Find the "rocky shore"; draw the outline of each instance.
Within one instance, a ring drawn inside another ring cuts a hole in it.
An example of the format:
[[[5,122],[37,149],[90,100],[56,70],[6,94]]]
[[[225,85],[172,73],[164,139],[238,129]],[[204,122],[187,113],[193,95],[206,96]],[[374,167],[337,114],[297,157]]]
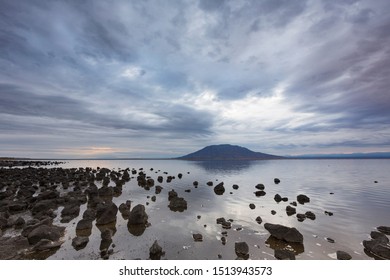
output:
[[[25,161],[1,161],[0,174],[0,259],[45,259],[54,254],[64,244],[64,237],[68,224],[80,217],[76,225],[76,236],[72,240],[72,248],[77,251],[82,250],[87,246],[94,225],[99,229],[101,239],[98,251],[101,259],[108,259],[113,255],[115,246],[113,239],[117,229],[115,225],[119,214],[127,222],[128,232],[134,236],[141,236],[147,228],[152,227],[147,209],[143,204],[132,205],[130,199],[119,205],[115,204],[113,198],[121,196],[124,186],[131,180],[136,180],[138,187],[154,193],[148,197],[153,203],[164,190],[167,195],[166,205],[173,213],[187,211],[191,204],[174,189],[166,189],[172,181],[181,179],[184,174],[172,175],[165,173],[154,178],[156,173],[151,169],[150,174],[141,168],[137,170],[129,168],[117,171],[106,168],[66,168],[56,167],[61,162]],[[304,251],[305,237],[297,228],[265,221],[258,214],[254,214],[253,221],[262,226],[269,234],[266,245],[273,249],[275,259],[295,259],[297,255]],[[309,211],[299,213],[300,205],[312,203],[312,199],[303,193],[292,199],[276,193],[274,197],[274,204],[286,203],[285,215],[294,217],[300,222],[314,221],[318,215],[331,216],[332,212],[316,213]],[[378,226],[377,231],[371,232],[371,240],[365,240],[362,244],[367,255],[376,259],[390,259],[390,249],[388,236],[390,232],[389,226]],[[239,192],[240,186],[236,184],[229,188],[222,182],[215,183],[198,180],[184,192],[190,192],[202,185],[213,190],[215,196],[224,196],[230,189]],[[230,231],[240,232],[242,228],[233,228],[233,220],[228,217],[216,217],[216,223],[221,229],[220,242],[225,246]],[[235,254],[238,259],[248,259],[251,255],[251,250],[246,241],[235,242]],[[150,259],[159,259],[165,256],[165,249],[156,240],[149,245]],[[254,200],[266,195],[266,187],[261,183],[253,186]],[[198,232],[194,232],[191,237],[195,243],[204,242],[207,237]],[[337,259],[344,260],[353,258],[348,252],[336,250]],[[249,208],[254,211],[257,209],[255,203],[250,203]],[[275,178],[274,184],[282,184],[281,179]],[[328,242],[335,241],[329,237]],[[202,219],[198,214],[197,219]]]

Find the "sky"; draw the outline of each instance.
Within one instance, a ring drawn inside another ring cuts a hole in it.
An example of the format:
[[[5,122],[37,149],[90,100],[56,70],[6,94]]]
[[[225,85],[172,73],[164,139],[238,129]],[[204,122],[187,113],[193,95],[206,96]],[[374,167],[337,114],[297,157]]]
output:
[[[322,0],[194,1],[75,1],[0,0],[0,156],[45,158],[160,157],[182,156],[212,144],[231,144],[243,146],[255,151],[280,155],[368,152],[390,152],[390,0]]]

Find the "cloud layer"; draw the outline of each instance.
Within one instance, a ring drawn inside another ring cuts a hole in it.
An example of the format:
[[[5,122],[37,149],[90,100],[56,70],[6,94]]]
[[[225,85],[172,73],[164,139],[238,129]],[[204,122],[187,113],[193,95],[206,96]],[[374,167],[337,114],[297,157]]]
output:
[[[239,144],[258,151],[283,155],[288,154],[385,151],[390,150],[390,79],[390,2],[386,0],[300,1],[274,0],[246,1],[0,1],[0,156],[58,157],[85,157],[108,156],[125,157],[181,155],[210,144],[223,143]]]

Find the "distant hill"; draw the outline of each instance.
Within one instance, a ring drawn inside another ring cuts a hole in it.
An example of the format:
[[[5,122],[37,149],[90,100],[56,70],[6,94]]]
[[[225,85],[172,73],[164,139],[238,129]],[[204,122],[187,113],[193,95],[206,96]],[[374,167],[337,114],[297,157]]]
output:
[[[279,159],[284,157],[274,155],[257,152],[252,151],[246,148],[240,146],[227,144],[223,144],[219,145],[214,145],[208,146],[202,149],[184,156],[178,158],[178,159],[191,160],[254,160],[275,159]]]

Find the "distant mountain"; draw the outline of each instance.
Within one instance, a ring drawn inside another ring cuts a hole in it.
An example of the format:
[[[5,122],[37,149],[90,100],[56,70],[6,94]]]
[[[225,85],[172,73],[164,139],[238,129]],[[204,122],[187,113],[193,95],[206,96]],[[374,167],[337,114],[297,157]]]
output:
[[[252,151],[248,149],[237,145],[222,144],[220,145],[214,145],[208,146],[202,149],[184,156],[178,158],[178,159],[191,160],[252,160],[275,159],[279,159],[283,157],[257,152]]]

